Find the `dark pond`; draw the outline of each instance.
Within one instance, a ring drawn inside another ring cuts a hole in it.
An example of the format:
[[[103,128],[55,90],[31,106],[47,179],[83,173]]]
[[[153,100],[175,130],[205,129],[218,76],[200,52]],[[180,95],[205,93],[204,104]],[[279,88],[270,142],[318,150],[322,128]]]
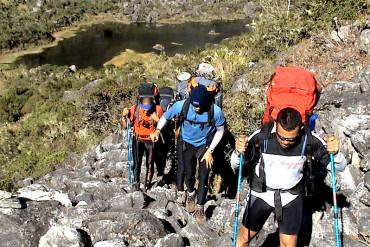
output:
[[[130,24],[114,23],[110,22],[106,23],[93,25],[72,38],[61,41],[57,46],[45,49],[44,52],[37,54],[30,54],[19,58],[16,62],[25,64],[29,67],[34,67],[45,64],[64,65],[76,65],[80,68],[89,67],[100,67],[106,62],[126,49],[130,49],[141,53],[154,51],[153,46],[156,44],[164,45],[166,54],[171,56],[177,53],[185,53],[198,48],[204,48],[207,43],[217,43],[226,38],[250,31],[246,25],[248,20],[239,20],[237,21],[219,21],[200,23],[189,23],[158,26],[153,26],[145,24]],[[213,31],[218,35],[213,35],[208,32]]]

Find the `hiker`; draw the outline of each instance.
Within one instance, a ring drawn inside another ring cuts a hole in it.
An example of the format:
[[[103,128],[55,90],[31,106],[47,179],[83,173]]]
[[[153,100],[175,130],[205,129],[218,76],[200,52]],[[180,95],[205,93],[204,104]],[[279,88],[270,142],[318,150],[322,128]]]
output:
[[[176,85],[176,97],[175,95],[176,100],[183,100],[188,98],[189,96],[189,82],[191,78],[191,74],[187,72],[180,72],[176,77],[177,80]]]
[[[184,191],[185,176],[185,172],[183,163],[182,148],[182,142],[180,134],[181,130],[180,125],[179,127],[178,119],[174,119],[175,127],[176,154],[177,167],[176,168],[176,177],[177,199],[177,204],[184,205],[186,201],[186,195]],[[190,91],[189,84],[191,78],[191,74],[187,72],[180,72],[177,76],[175,99],[178,101],[184,100],[189,98]]]
[[[155,104],[155,95],[157,91],[155,84],[149,83],[144,83],[139,86],[138,94],[139,92],[138,102],[129,108],[124,108],[122,112],[122,117],[121,122],[122,126],[126,126],[126,116],[129,122],[133,123],[133,134],[132,147],[134,168],[133,166],[134,182],[131,188],[137,192],[140,188],[140,180],[141,166],[144,153],[146,157],[146,172],[144,184],[144,192],[150,189],[154,172],[154,144],[151,139],[150,135],[155,132],[156,126],[160,118],[163,114],[163,110],[160,106]]]
[[[189,99],[176,102],[164,115],[160,120],[157,126],[157,130],[153,136],[153,140],[158,140],[159,133],[170,119],[178,118],[181,129],[181,150],[183,162],[178,165],[184,165],[185,175],[185,180],[188,191],[186,201],[186,210],[191,213],[195,211],[195,218],[199,224],[205,223],[206,219],[204,209],[204,205],[206,201],[208,186],[208,178],[209,172],[212,167],[214,161],[213,156],[213,152],[223,136],[225,123],[225,119],[222,110],[212,102],[213,101],[205,86],[200,85],[191,90]],[[197,191],[197,204],[195,201],[196,196],[195,183],[196,166],[199,161],[199,183]],[[180,183],[178,186],[179,193],[184,193]]]
[[[155,143],[155,150],[156,156],[155,161],[157,169],[157,175],[158,179],[157,186],[163,186],[174,181],[175,171],[175,134],[175,124],[172,120],[165,128],[162,132],[158,142]],[[174,90],[170,87],[163,87],[159,89],[160,99],[159,103],[164,113],[171,107],[174,102],[175,96]]]
[[[287,107],[278,112],[276,120],[265,125],[250,136],[238,136],[236,143],[236,149],[231,156],[231,165],[237,170],[239,163],[239,154],[244,154],[246,161],[243,168],[247,170],[251,191],[237,238],[236,246],[240,247],[245,246],[251,241],[262,228],[269,215],[274,211],[279,226],[280,240],[280,246],[296,246],[298,234],[301,226],[303,211],[303,193],[305,189],[305,182],[304,173],[311,156],[316,165],[321,165],[329,169],[330,165],[329,153],[335,154],[335,166],[338,171],[343,171],[347,164],[344,156],[339,150],[339,140],[333,136],[326,137],[325,141],[302,124],[302,115],[295,109]]]

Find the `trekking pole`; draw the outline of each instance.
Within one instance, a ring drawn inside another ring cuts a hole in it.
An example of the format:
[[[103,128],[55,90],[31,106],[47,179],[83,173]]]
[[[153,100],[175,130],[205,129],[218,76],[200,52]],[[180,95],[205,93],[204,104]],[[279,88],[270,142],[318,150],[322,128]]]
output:
[[[236,201],[234,214],[234,218],[233,237],[233,241],[232,246],[235,247],[236,247],[237,234],[238,230],[238,220],[240,205],[240,196],[242,180],[242,167],[244,163],[244,155],[240,155],[239,166],[238,179],[237,192],[236,197]]]
[[[133,181],[132,167],[133,163],[132,146],[132,140],[131,125],[130,125],[128,117],[126,117],[126,135],[128,151],[128,167],[129,169],[128,174],[129,184],[131,185]]]
[[[337,191],[336,184],[336,175],[334,161],[334,154],[330,153],[331,173],[332,177],[332,181],[333,201],[333,207],[334,221],[335,231],[336,243],[336,247],[341,247],[341,240],[339,224],[339,219],[337,202],[336,191]]]

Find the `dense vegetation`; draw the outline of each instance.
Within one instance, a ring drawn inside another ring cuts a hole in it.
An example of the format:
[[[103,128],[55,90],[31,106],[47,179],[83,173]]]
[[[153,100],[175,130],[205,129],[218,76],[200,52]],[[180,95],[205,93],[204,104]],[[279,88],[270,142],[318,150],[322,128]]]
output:
[[[117,0],[84,1],[74,0],[47,1],[39,0],[28,1],[24,0],[18,0],[12,1],[2,0],[0,3],[0,28],[1,32],[0,39],[0,50],[11,49],[17,47],[21,47],[27,44],[36,44],[41,41],[46,41],[52,39],[52,33],[63,27],[69,26],[73,23],[79,21],[86,14],[90,14],[95,15],[99,13],[105,13],[111,11],[115,12],[121,10],[121,1]]]
[[[146,80],[154,80],[160,85],[173,84],[176,71],[193,69],[198,62],[206,60],[212,63],[224,84],[227,96],[232,85],[240,75],[247,73],[247,80],[250,85],[260,85],[267,80],[271,72],[271,61],[281,52],[302,40],[316,33],[333,29],[332,22],[334,16],[341,21],[348,19],[360,19],[368,10],[367,0],[350,0],[346,1],[334,0],[295,1],[288,7],[288,1],[268,0],[260,0],[259,4],[260,14],[253,23],[254,32],[225,41],[221,44],[209,46],[203,51],[195,51],[187,54],[170,57],[163,55],[150,58],[146,61],[127,64],[120,68],[110,67],[98,70],[88,69],[69,74],[67,67],[44,66],[29,70],[23,67],[2,71],[1,78],[7,89],[0,98],[0,151],[1,177],[0,187],[8,189],[12,189],[18,180],[28,176],[38,177],[62,162],[69,155],[81,152],[109,132],[117,130],[118,116],[123,103],[135,98],[135,89],[139,82]],[[255,128],[263,108],[263,90],[256,92],[246,90],[226,99],[225,108],[231,130],[236,133]],[[103,79],[98,87],[78,98],[77,102],[67,102],[61,99],[65,90],[74,90],[96,79]],[[251,62],[257,62],[259,66],[255,70],[246,66]]]

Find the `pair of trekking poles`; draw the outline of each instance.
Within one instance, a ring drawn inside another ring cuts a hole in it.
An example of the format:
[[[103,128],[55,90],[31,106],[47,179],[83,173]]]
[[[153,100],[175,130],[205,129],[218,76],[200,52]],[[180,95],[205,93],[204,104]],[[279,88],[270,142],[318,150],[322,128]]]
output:
[[[333,207],[334,223],[335,231],[336,247],[342,247],[341,240],[338,210],[336,192],[337,192],[336,183],[336,176],[334,160],[334,156],[331,152],[330,155],[330,159],[331,169],[332,181],[333,203]],[[238,181],[237,188],[236,201],[234,213],[233,239],[232,246],[232,247],[236,247],[237,236],[238,232],[239,215],[240,205],[240,196],[242,184],[242,168],[244,164],[244,159],[245,159],[244,155],[240,155],[239,162]]]

